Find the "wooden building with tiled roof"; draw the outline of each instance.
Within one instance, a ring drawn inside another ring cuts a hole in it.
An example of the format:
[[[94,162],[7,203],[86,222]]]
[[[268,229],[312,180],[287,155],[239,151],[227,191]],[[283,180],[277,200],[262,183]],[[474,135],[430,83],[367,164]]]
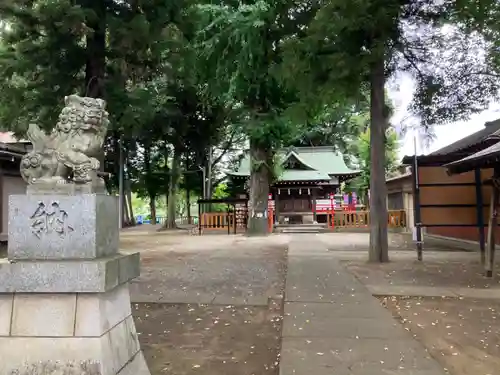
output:
[[[417,247],[419,251],[419,259],[422,255],[422,234],[424,230],[426,234],[445,238],[479,242],[479,247],[481,251],[481,261],[485,261],[485,252],[486,234],[489,229],[495,233],[494,239],[496,244],[500,244],[500,228],[495,224],[490,228],[489,221],[491,211],[488,203],[492,195],[491,181],[494,173],[495,160],[500,154],[500,120],[485,123],[484,128],[460,140],[427,155],[407,156],[403,157],[403,163],[412,167],[414,213]]]
[[[330,200],[332,195],[339,192],[341,183],[357,176],[360,172],[349,168],[346,164],[342,155],[329,145],[321,147],[291,147],[277,151],[277,158],[280,162],[281,173],[276,182],[270,187],[272,201],[274,199],[276,222],[280,223],[284,220],[295,223],[326,222],[326,213],[318,212],[316,203],[320,200]],[[247,153],[235,170],[228,173],[229,177],[233,179],[248,179],[250,175],[250,158]]]
[[[494,273],[495,256],[496,244],[499,240],[498,215],[498,208],[500,197],[500,129],[487,136],[486,140],[478,144],[478,148],[487,147],[470,155],[445,165],[449,174],[452,175],[462,174],[476,170],[487,170],[492,171],[492,175],[490,179],[481,182],[490,186],[489,211],[487,215],[487,231],[486,244],[488,245],[482,259],[485,264],[486,276],[492,277]],[[492,142],[496,142],[490,146],[486,146]]]

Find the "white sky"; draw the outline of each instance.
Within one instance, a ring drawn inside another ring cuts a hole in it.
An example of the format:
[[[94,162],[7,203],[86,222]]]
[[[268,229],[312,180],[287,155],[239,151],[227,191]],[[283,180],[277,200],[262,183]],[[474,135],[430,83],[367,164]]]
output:
[[[500,118],[500,104],[497,103],[490,106],[488,110],[473,116],[468,120],[436,126],[434,131],[436,136],[435,140],[426,148],[423,142],[417,137],[417,154],[425,154],[436,150],[454,142],[483,128],[485,122],[491,121]],[[414,85],[410,76],[402,76],[395,80],[395,84],[388,87],[388,94],[395,106],[395,113],[391,121],[392,124],[397,126],[403,123],[415,122],[407,111],[407,107],[412,98]],[[414,155],[414,141],[415,131],[409,130],[405,136],[401,138],[401,145],[399,153],[401,158],[405,155]]]

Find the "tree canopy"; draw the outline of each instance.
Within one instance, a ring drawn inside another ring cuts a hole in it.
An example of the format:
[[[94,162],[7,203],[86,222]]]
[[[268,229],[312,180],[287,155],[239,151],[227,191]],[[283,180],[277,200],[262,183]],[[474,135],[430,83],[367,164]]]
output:
[[[309,5],[316,8],[315,15],[297,37],[286,39],[286,57],[282,61],[289,82],[293,82],[299,88],[306,88],[305,97],[317,103],[330,103],[334,94],[344,98],[359,98],[364,89],[370,91],[370,152],[371,156],[370,187],[372,217],[370,241],[370,261],[388,261],[386,186],[385,188],[385,141],[390,111],[386,105],[384,89],[388,78],[398,71],[412,75],[417,87],[410,109],[424,128],[466,117],[485,108],[491,99],[498,97],[498,64],[494,63],[498,49],[492,48],[496,26],[491,27],[491,12],[498,14],[498,6],[489,0],[479,2],[481,6],[477,8],[477,2],[437,2],[422,0],[369,0],[358,2],[338,1],[334,0]]]
[[[370,167],[371,163],[370,140],[370,129],[368,128],[362,132],[356,140],[350,144],[349,150],[349,154],[352,167],[361,172],[361,174],[349,182],[347,188],[348,190],[357,192],[359,196],[363,197],[368,204],[367,195],[370,189],[371,171]],[[386,131],[385,144],[385,176],[387,177],[394,172],[399,165],[398,155],[399,145],[399,138],[397,133],[393,128],[389,127]]]
[[[132,190],[148,198],[153,213],[155,201],[166,195],[168,202],[167,227],[176,227],[177,203],[181,189],[188,203],[192,194],[211,196],[223,180],[225,167],[235,161],[248,142],[251,157],[249,234],[267,233],[267,207],[269,187],[275,177],[275,150],[285,145],[309,146],[328,143],[345,152],[352,150],[363,172],[358,182],[358,189],[370,188],[372,215],[370,261],[388,261],[385,174],[391,166],[396,137],[389,125],[391,106],[386,99],[385,87],[388,79],[399,73],[410,74],[416,83],[416,91],[410,109],[423,128],[429,130],[436,124],[462,119],[485,108],[499,94],[500,36],[497,20],[500,13],[498,2],[491,0],[432,1],[428,0],[380,0],[301,2],[287,0],[211,1],[109,1],[27,0],[0,4],[3,25],[0,31],[0,69],[1,75],[0,124],[22,136],[29,122],[35,122],[48,130],[55,125],[65,95],[76,93],[107,100],[111,123],[101,164],[112,176],[108,181],[109,190],[116,189],[122,154],[127,186],[127,216],[133,222]]]

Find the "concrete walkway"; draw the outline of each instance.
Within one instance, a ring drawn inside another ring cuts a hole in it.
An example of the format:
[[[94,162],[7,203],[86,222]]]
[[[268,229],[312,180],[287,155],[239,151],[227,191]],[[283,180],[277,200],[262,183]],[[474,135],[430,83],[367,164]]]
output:
[[[379,303],[363,285],[341,266],[333,254],[330,258],[325,256],[325,245],[310,235],[304,236],[296,235],[290,242],[288,257],[288,267],[285,296],[285,315],[284,319],[280,369],[280,375],[444,375],[442,368],[409,333]]]

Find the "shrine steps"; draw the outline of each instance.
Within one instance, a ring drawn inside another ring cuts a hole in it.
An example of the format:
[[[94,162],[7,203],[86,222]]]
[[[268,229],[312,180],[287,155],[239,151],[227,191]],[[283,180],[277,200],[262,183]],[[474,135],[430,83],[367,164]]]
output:
[[[274,228],[274,232],[279,233],[320,233],[327,232],[328,230],[327,224],[314,224],[276,224]]]

